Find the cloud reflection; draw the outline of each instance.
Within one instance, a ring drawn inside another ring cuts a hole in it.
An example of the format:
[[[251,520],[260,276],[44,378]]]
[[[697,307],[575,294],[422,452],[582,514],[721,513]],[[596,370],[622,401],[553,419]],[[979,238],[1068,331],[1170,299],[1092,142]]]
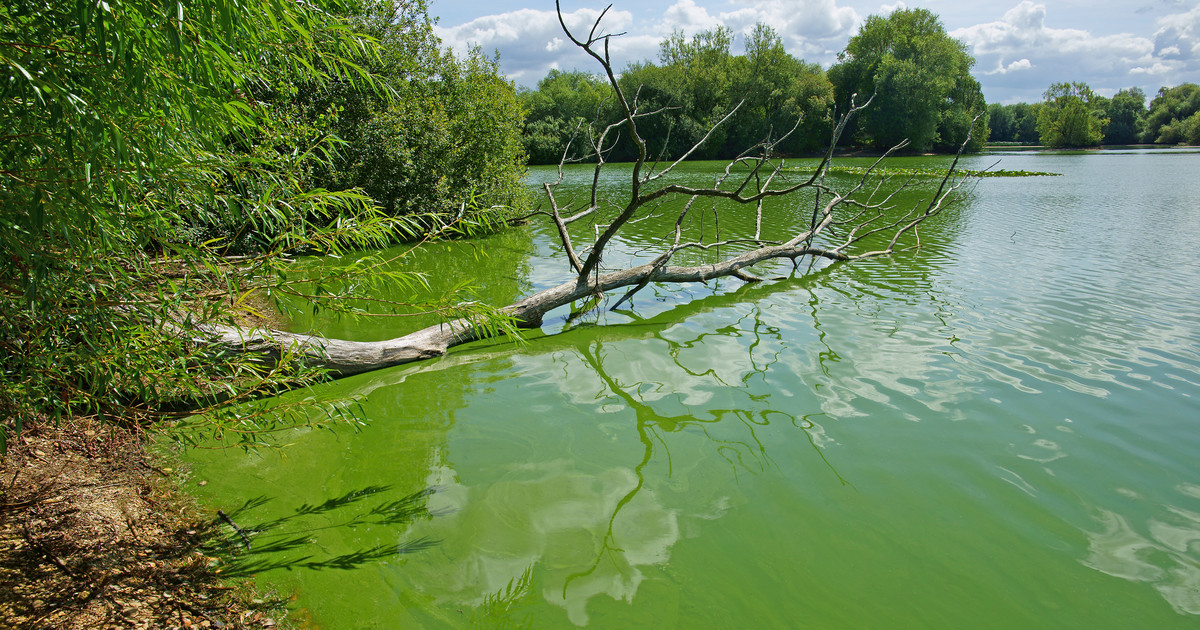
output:
[[[544,435],[520,437],[537,447],[526,453],[514,452],[494,462],[486,474],[439,460],[426,483],[440,488],[429,508],[445,515],[421,533],[442,538],[438,557],[415,558],[406,568],[412,583],[443,605],[483,609],[486,601],[506,592],[533,568],[535,586],[529,594],[561,608],[572,625],[590,624],[597,596],[632,604],[642,584],[669,562],[674,546],[681,538],[701,535],[705,525],[745,503],[738,490],[741,481],[779,467],[766,448],[782,448],[761,432],[801,430],[810,437],[799,442],[819,453],[829,439],[815,421],[819,413],[804,417],[768,407],[770,399],[755,393],[766,387],[767,369],[778,362],[783,348],[779,331],[765,325],[758,310],[744,311],[721,327],[660,326],[642,321],[646,335],[609,342],[586,333],[560,350],[514,356],[524,383],[536,383],[540,391],[527,394],[543,400],[552,389],[586,420],[547,421]],[[702,367],[690,351],[702,343],[706,350],[719,345],[721,359]],[[725,474],[705,462],[726,461]],[[600,443],[587,432],[599,433],[611,446]],[[576,443],[588,450],[576,454]]]
[[[1126,518],[1112,511],[1101,509],[1098,518],[1103,528],[1100,532],[1087,532],[1089,539],[1089,554],[1082,562],[1087,566],[1112,576],[1136,582],[1151,584],[1179,614],[1200,615],[1200,559],[1192,550],[1200,548],[1200,514],[1174,506],[1167,505],[1167,514],[1163,519],[1149,518],[1144,532],[1137,531]],[[1182,495],[1200,499],[1200,486],[1193,484],[1182,484],[1176,488]]]

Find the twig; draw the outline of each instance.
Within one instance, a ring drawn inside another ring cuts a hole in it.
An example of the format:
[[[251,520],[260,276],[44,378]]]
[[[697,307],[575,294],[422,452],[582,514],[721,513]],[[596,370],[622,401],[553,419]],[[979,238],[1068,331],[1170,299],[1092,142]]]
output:
[[[65,562],[56,556],[34,539],[29,529],[28,521],[22,524],[23,535],[30,548],[35,550],[44,556],[48,559],[65,574],[73,579],[76,577]]]
[[[232,520],[228,515],[221,510],[217,511],[218,516],[222,519],[236,531],[242,539],[244,545],[247,550],[250,550],[251,546],[251,541],[246,531]]]

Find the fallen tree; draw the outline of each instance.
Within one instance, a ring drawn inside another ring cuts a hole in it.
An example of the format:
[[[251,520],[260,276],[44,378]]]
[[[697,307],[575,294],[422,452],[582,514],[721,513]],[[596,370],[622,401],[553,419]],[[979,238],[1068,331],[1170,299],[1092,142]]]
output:
[[[969,177],[955,177],[959,154],[929,197],[906,208],[897,208],[897,194],[913,186],[914,177],[895,184],[876,172],[888,157],[908,145],[904,141],[882,155],[844,190],[837,190],[826,177],[842,132],[856,114],[872,103],[852,104],[838,119],[826,151],[811,174],[796,181],[786,181],[795,176],[776,155],[776,147],[800,126],[775,138],[769,137],[728,163],[710,187],[687,186],[673,179],[676,168],[698,150],[708,135],[677,160],[660,166],[639,131],[639,121],[663,111],[642,111],[636,95],[624,93],[613,68],[608,48],[616,35],[602,31],[603,12],[584,38],[570,30],[558,8],[559,21],[566,36],[599,64],[613,89],[622,120],[603,127],[581,129],[574,141],[586,143],[586,157],[595,164],[588,199],[577,207],[559,204],[554,191],[562,182],[570,145],[560,161],[558,181],[542,186],[549,207],[526,216],[552,222],[572,276],[560,284],[495,310],[514,327],[539,327],[549,311],[584,300],[597,308],[611,291],[628,289],[610,308],[617,308],[651,283],[696,283],[729,276],[751,283],[764,279],[750,272],[755,265],[772,260],[824,259],[848,263],[920,247],[919,226],[945,209]],[[266,330],[249,330],[228,326],[206,325],[210,343],[232,351],[256,354],[269,362],[299,355],[339,377],[441,356],[452,347],[504,331],[495,317],[480,316],[455,319],[386,341],[358,342]],[[674,198],[686,200],[674,216],[674,232],[648,263],[622,268],[608,268],[603,261],[614,239],[628,224],[660,212],[664,200]],[[609,167],[605,159],[623,136],[637,148],[627,198],[611,205],[614,216],[605,215],[608,206],[599,193],[600,174]],[[786,240],[763,239],[763,205],[767,200],[798,195],[804,190],[814,195],[811,213],[794,223]],[[754,232],[724,237],[717,231],[693,237],[685,227],[699,210],[695,204],[702,199],[720,201],[709,209],[718,218],[723,213],[754,213]],[[671,264],[679,252],[721,249],[737,252],[718,261],[698,266],[680,266]],[[567,227],[576,221],[602,215],[607,223],[596,223],[593,240],[581,248]],[[709,135],[737,113],[736,108],[709,130]]]

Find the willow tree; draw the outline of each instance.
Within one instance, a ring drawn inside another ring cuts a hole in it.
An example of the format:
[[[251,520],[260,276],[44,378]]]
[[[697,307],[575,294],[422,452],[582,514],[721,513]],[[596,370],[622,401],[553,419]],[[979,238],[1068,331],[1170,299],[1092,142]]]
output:
[[[800,126],[779,148],[785,154],[817,154],[823,149],[831,131],[830,114],[833,108],[833,86],[819,65],[807,63],[787,53],[779,33],[766,24],[758,23],[746,37],[744,55],[733,58],[733,93],[743,102],[739,115],[733,118],[724,153],[734,156],[772,133],[781,134],[791,128],[795,121],[801,120]]]
[[[1119,90],[1111,99],[1100,99],[1104,105],[1105,115],[1110,121],[1105,128],[1103,142],[1107,145],[1133,144],[1138,142],[1144,128],[1147,111],[1145,94],[1139,87]]]
[[[1195,83],[1184,83],[1172,88],[1162,87],[1151,102],[1143,131],[1142,141],[1164,144],[1186,143],[1193,144],[1200,144],[1200,86]]]
[[[754,267],[775,260],[799,262],[820,259],[841,265],[919,248],[921,226],[947,208],[966,179],[954,177],[954,163],[920,202],[897,194],[914,185],[914,179],[898,182],[881,176],[878,167],[889,154],[908,145],[902,142],[841,190],[832,184],[829,171],[837,141],[852,119],[872,103],[853,103],[833,128],[831,141],[814,170],[802,173],[789,171],[776,150],[789,136],[787,130],[765,138],[728,163],[709,186],[693,187],[676,178],[677,169],[738,113],[738,105],[675,161],[657,162],[641,131],[643,124],[664,113],[661,108],[647,108],[637,92],[630,93],[611,65],[610,46],[616,36],[603,31],[603,12],[586,35],[569,30],[559,10],[559,20],[566,37],[594,60],[611,87],[620,116],[616,122],[591,126],[576,140],[590,151],[594,169],[590,191],[575,203],[558,198],[557,183],[544,184],[545,206],[530,217],[543,219],[559,237],[565,276],[563,282],[500,309],[521,326],[538,327],[551,310],[573,304],[588,308],[616,308],[653,283],[702,283],[726,276],[753,283],[764,280]],[[248,338],[239,329],[213,329],[225,346],[273,354],[288,348],[306,353],[313,362],[342,375],[440,356],[451,347],[495,332],[466,317],[381,342],[353,342],[302,335],[262,332]],[[643,264],[613,268],[609,256],[619,235],[632,224],[655,216],[665,218],[673,227]],[[609,154],[618,142],[632,142],[636,149],[626,191],[618,198],[604,198],[599,187]],[[789,198],[806,204],[775,225],[765,225],[764,203]],[[675,259],[701,251],[722,252],[722,256],[702,265],[678,265]],[[699,229],[699,224],[709,219],[707,225],[748,225],[748,229]],[[593,229],[571,232],[570,224],[587,220]],[[766,232],[788,234],[784,239],[767,239]],[[730,221],[737,214],[747,220]],[[803,123],[794,120],[792,131]]]
[[[290,0],[119,0],[75,2],[0,0],[0,353],[0,445],[30,422],[79,415],[139,422],[171,417],[183,402],[209,401],[211,420],[235,433],[242,427],[235,401],[322,378],[325,373],[283,351],[282,360],[265,366],[256,357],[222,350],[198,339],[205,326],[244,320],[250,292],[287,289],[288,253],[335,253],[390,243],[405,226],[382,215],[373,200],[353,189],[333,193],[311,186],[311,174],[328,162],[333,143],[328,136],[278,113],[271,102],[257,99],[264,86],[309,83],[339,84],[387,94],[361,64],[379,57],[377,41],[346,26],[340,0],[297,2]],[[367,259],[342,271],[361,277],[373,263]],[[236,242],[253,254],[234,260],[225,256]],[[315,296],[321,306],[338,307],[340,294]]]
[[[1056,148],[1099,146],[1104,136],[1104,130],[1109,121],[1091,89],[1084,83],[1072,83],[1062,82],[1051,85],[1044,95],[1044,101],[1038,111],[1037,128],[1043,145]]]
[[[524,181],[526,157],[521,138],[522,113],[513,84],[499,74],[498,60],[486,57],[477,47],[460,56],[444,48],[434,31],[425,0],[358,0],[356,9],[344,17],[348,24],[378,41],[380,53],[362,60],[362,66],[386,88],[386,93],[341,82],[314,81],[279,99],[316,129],[337,136],[342,144],[328,171],[318,173],[314,182],[331,190],[360,188],[378,201],[390,215],[407,215],[434,212],[455,214],[463,205],[481,207],[524,205],[527,201]]]

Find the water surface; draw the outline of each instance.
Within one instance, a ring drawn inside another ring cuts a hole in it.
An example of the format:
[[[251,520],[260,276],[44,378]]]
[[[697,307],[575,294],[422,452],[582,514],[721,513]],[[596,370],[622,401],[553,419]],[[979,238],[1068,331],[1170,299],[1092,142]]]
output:
[[[1200,621],[1200,183],[1200,154],[1180,151],[1108,151],[1069,154],[1015,153],[970,158],[966,167],[1057,172],[1062,177],[990,178],[922,233],[924,248],[885,259],[795,271],[785,262],[761,271],[792,277],[749,286],[731,278],[706,285],[648,288],[627,308],[570,321],[557,310],[525,344],[498,339],[461,348],[438,361],[366,374],[284,397],[289,403],[359,397],[366,426],[353,430],[297,431],[280,454],[247,455],[237,451],[188,452],[198,496],[260,533],[226,565],[295,596],[295,608],[318,628],[462,627],[865,628],[1195,628]],[[504,303],[566,278],[550,232],[530,226],[476,243],[450,244],[408,259],[440,286],[478,275],[480,297]],[[363,323],[307,318],[297,324],[344,338],[391,337],[417,324],[393,319]],[[609,263],[642,260],[666,227],[648,220],[626,234]],[[808,207],[801,202],[769,208],[777,226]],[[689,174],[707,178],[715,165],[688,164]],[[898,166],[937,165],[942,158],[910,158]]]

